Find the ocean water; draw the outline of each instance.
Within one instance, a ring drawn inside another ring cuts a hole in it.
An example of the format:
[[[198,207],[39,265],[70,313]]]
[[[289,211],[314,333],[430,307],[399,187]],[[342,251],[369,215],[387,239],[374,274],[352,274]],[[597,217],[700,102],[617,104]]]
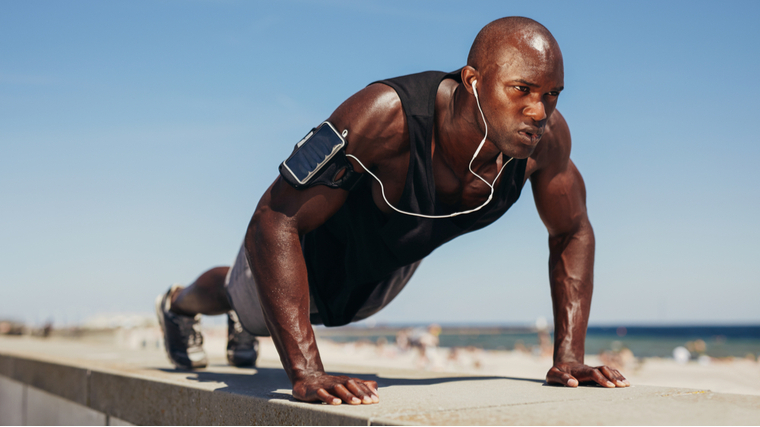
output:
[[[672,357],[673,351],[677,346],[684,346],[692,350],[693,358],[702,353],[715,358],[736,357],[745,357],[750,354],[755,358],[760,357],[760,325],[755,326],[646,326],[588,327],[586,342],[586,354],[598,354],[606,350],[630,349],[636,357]],[[441,347],[473,347],[491,350],[511,350],[520,345],[530,348],[538,345],[538,332],[527,328],[493,327],[444,327],[439,337]],[[394,343],[396,334],[404,327],[368,328],[343,328],[317,330],[318,335],[339,342],[347,342],[365,340],[376,342],[381,339]],[[697,340],[705,342],[702,346]]]
[[[587,334],[586,352],[596,354],[601,351],[622,345],[632,350],[636,357],[672,357],[673,349],[678,346],[688,347],[693,353],[700,353],[693,350],[694,342],[701,339],[704,343],[703,353],[712,357],[744,357],[751,353],[756,359],[760,354],[760,326],[660,326],[656,327],[631,326],[627,327],[590,327]]]

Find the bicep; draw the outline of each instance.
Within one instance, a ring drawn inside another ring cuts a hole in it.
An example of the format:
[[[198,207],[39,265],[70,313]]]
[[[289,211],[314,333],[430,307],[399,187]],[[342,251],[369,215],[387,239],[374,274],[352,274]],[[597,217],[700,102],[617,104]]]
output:
[[[346,152],[360,157],[365,165],[371,169],[394,152],[394,145],[388,142],[397,141],[404,130],[403,111],[395,91],[386,85],[376,84],[362,89],[339,106],[328,119],[340,133],[348,129]],[[341,208],[347,199],[348,191],[320,185],[304,189],[294,189],[279,176],[267,190],[258,205],[252,223],[265,222],[272,226],[283,227],[302,235],[322,225]],[[363,173],[364,169],[349,158],[356,173]]]
[[[581,227],[588,221],[586,207],[586,191],[582,176],[572,161],[568,158],[566,162],[558,168],[542,170],[531,176],[532,189],[537,209],[540,216],[551,236],[557,236],[577,231]]]
[[[335,189],[321,185],[303,189],[296,189],[285,182],[283,178],[278,176],[262,197],[254,215],[253,222],[265,222],[267,226],[284,226],[300,235],[310,232],[324,223],[339,210],[347,198],[348,194],[347,190]]]

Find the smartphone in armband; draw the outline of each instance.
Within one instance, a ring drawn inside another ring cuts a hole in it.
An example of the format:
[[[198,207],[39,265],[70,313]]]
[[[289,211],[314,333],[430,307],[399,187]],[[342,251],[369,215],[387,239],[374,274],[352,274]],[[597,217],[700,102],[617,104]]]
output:
[[[343,136],[326,120],[298,142],[293,152],[280,166],[280,173],[287,182],[296,188],[307,187],[311,182],[330,161],[346,147],[346,142]]]

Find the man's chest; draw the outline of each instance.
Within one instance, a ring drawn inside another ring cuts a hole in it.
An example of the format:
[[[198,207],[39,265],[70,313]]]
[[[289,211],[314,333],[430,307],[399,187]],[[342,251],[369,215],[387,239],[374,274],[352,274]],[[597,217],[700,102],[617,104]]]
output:
[[[483,204],[501,185],[503,178],[501,174],[511,160],[499,154],[495,161],[474,167],[471,172],[469,168],[457,172],[441,157],[433,157],[433,175],[435,179],[436,197],[439,203],[443,204],[454,211],[472,209]]]

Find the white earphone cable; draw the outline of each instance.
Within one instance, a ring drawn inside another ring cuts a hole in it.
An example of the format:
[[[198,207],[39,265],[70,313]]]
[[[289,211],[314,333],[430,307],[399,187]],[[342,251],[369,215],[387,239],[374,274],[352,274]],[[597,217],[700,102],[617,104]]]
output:
[[[449,218],[478,211],[487,205],[492,200],[494,192],[494,186],[501,174],[504,168],[508,164],[514,159],[511,157],[504,163],[495,178],[493,183],[489,184],[486,180],[472,170],[472,164],[486,141],[488,133],[487,123],[480,104],[476,88],[476,80],[473,83],[473,90],[476,100],[477,105],[485,126],[485,134],[468,165],[470,172],[487,185],[491,190],[488,198],[483,204],[475,208],[468,210],[445,215],[427,215],[404,211],[397,208],[390,203],[386,197],[382,181],[373,173],[355,156],[347,153],[345,157],[350,157],[357,161],[362,168],[368,173],[380,184],[382,197],[388,206],[395,211],[407,215],[432,219],[438,219]]]

